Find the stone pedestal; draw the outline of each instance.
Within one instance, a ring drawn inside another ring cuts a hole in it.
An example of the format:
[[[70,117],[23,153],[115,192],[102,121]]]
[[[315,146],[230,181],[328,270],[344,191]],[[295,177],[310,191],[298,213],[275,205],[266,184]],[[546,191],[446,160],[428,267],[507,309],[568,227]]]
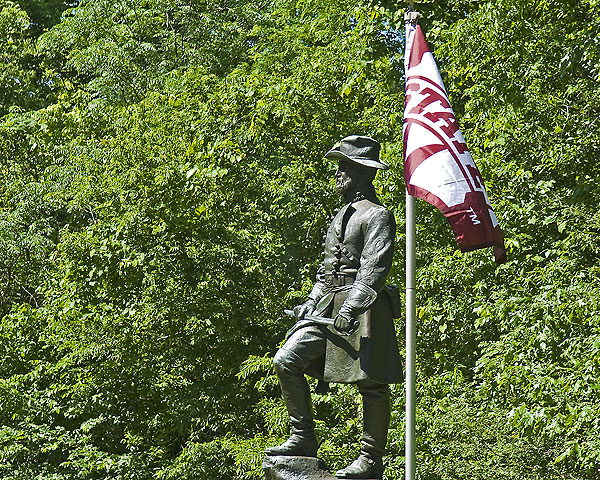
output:
[[[263,463],[263,469],[266,480],[336,480],[336,478],[328,472],[325,463],[320,459],[311,457],[289,456],[265,456]]]

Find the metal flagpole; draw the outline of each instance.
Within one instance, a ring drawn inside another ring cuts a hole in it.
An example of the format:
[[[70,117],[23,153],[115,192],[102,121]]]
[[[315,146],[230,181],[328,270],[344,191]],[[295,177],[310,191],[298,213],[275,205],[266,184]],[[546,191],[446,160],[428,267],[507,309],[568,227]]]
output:
[[[415,198],[407,193],[406,192],[406,353],[406,378],[405,382],[406,396],[405,414],[406,418],[405,437],[405,480],[414,480],[416,471],[415,467],[416,459],[416,410],[415,406],[416,400],[416,335],[415,320],[416,316],[415,293],[415,279],[416,275],[415,260],[415,238],[416,234],[415,223]]]
[[[405,220],[406,228],[406,336],[406,378],[405,382],[406,396],[405,415],[406,419],[405,434],[405,480],[415,480],[416,476],[416,302],[416,273],[415,256],[416,244],[415,239],[416,235],[415,220],[415,198],[406,192],[406,216]],[[405,13],[406,31],[405,39],[408,43],[408,36],[411,23],[415,23],[419,17],[418,12],[409,11]]]

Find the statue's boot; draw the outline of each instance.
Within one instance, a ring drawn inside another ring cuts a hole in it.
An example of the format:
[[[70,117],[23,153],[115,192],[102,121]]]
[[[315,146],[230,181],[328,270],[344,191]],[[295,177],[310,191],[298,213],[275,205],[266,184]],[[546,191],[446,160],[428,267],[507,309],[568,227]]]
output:
[[[372,459],[362,454],[352,463],[352,464],[345,468],[336,472],[335,477],[342,479],[382,479],[384,468],[382,458]]]
[[[317,453],[318,445],[314,436],[310,437],[293,433],[284,443],[277,446],[268,448],[265,451],[266,455],[273,456],[293,456],[316,457]]]
[[[363,435],[361,439],[361,451],[359,457],[349,466],[335,473],[336,478],[353,479],[382,479],[384,468],[382,459],[385,449],[390,418],[390,401],[388,385],[362,382],[358,387],[363,397]]]
[[[317,457],[318,445],[315,434],[311,400],[309,387],[303,372],[297,365],[294,353],[280,348],[275,357],[274,362],[275,369],[278,376],[283,398],[289,415],[292,428],[292,434],[287,441],[277,446],[268,448],[264,451],[268,455]]]

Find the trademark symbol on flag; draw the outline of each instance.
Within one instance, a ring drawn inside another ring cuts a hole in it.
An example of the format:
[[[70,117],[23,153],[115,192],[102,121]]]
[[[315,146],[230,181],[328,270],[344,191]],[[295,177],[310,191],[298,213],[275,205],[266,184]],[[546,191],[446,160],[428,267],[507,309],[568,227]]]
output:
[[[478,219],[477,215],[473,208],[471,207],[470,206],[469,211],[471,212],[469,215],[471,220],[474,225],[477,225],[481,223]]]

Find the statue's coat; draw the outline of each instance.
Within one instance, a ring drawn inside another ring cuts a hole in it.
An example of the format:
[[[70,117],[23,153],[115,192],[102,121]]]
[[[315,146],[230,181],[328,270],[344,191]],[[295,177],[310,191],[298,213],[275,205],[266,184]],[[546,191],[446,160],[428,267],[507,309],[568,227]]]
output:
[[[383,206],[367,199],[347,204],[337,213],[328,230],[325,240],[324,260],[317,276],[317,281],[310,296],[318,303],[314,314],[334,318],[342,306],[356,313],[359,321],[359,329],[350,335],[341,335],[332,327],[326,330],[327,343],[324,365],[321,360],[310,366],[307,373],[326,382],[353,383],[367,379],[382,383],[400,383],[403,379],[401,358],[399,354],[390,302],[384,285],[392,263],[395,233],[395,223],[393,215]],[[373,298],[365,298],[361,291],[365,287],[377,294],[373,304]],[[349,278],[352,283],[344,285],[344,278]]]

